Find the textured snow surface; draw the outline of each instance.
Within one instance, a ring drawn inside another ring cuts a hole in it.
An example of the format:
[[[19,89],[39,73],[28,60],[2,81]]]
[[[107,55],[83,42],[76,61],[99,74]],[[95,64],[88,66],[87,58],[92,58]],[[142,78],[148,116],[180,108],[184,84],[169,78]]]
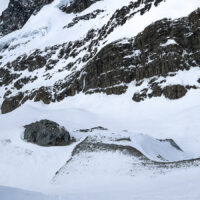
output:
[[[74,171],[74,168],[70,168],[71,174],[57,183],[52,184],[51,181],[55,174],[66,162],[70,158],[71,153],[75,146],[89,134],[74,132],[79,129],[90,128],[98,126],[108,127],[109,131],[90,133],[97,136],[103,134],[108,137],[130,137],[132,142],[120,142],[121,145],[130,145],[135,147],[142,151],[146,156],[154,160],[159,159],[155,156],[160,154],[167,160],[176,160],[196,157],[200,157],[200,149],[199,145],[200,139],[199,134],[200,126],[199,122],[200,108],[199,100],[200,96],[198,92],[191,90],[186,97],[179,100],[171,101],[162,98],[154,99],[138,104],[128,100],[129,96],[132,92],[119,96],[108,96],[101,94],[91,95],[93,96],[80,94],[74,97],[71,97],[62,102],[49,105],[43,105],[43,103],[38,103],[28,102],[24,105],[11,113],[0,116],[1,131],[0,138],[0,155],[1,159],[0,166],[0,185],[15,187],[57,195],[61,195],[70,199],[93,199],[96,195],[98,199],[122,199],[125,194],[125,199],[137,198],[140,199],[170,199],[185,199],[189,196],[193,199],[198,199],[199,195],[197,185],[199,185],[199,168],[177,169],[170,171],[166,174],[150,173],[145,172],[131,176],[127,173],[131,166],[132,159],[128,157],[123,157],[120,153],[113,154],[109,153],[103,157],[101,153],[88,156],[89,163],[81,160],[76,160],[76,165],[72,165],[79,169]],[[41,147],[33,144],[27,143],[21,139],[23,134],[23,126],[40,119],[48,119],[53,120],[64,126],[70,131],[71,135],[77,138],[77,142],[69,146],[63,147]],[[162,144],[153,138],[163,139],[172,138],[185,152],[177,151],[166,143]]]

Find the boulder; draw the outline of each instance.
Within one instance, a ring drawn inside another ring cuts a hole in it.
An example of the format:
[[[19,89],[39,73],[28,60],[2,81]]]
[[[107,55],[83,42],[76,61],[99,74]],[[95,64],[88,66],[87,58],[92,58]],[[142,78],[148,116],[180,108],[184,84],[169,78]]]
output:
[[[44,119],[46,120],[41,120],[34,123],[28,124],[30,125],[25,125],[24,138],[27,142],[29,142],[43,146],[61,146],[68,145],[70,142],[70,135],[68,131],[63,127],[62,127],[58,124],[52,121],[48,120]]]
[[[187,90],[184,86],[180,85],[169,85],[171,86],[167,86],[163,89],[163,93],[166,98],[171,99],[178,99],[184,96],[185,96],[185,95],[187,92]]]

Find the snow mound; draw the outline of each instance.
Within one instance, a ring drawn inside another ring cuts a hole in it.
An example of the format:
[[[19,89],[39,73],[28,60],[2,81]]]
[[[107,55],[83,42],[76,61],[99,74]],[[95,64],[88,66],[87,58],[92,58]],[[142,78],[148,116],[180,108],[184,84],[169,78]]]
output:
[[[147,135],[141,134],[139,134],[132,137],[131,136],[132,146],[136,148],[140,151],[146,156],[150,159],[156,161],[160,161],[160,162],[164,161],[175,162],[173,161],[185,160],[193,158],[192,155],[182,151],[173,140],[158,140],[154,138]]]

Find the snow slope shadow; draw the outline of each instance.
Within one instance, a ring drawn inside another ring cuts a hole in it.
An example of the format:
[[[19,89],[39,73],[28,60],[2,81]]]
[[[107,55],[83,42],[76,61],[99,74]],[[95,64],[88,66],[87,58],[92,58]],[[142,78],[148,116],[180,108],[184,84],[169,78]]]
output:
[[[35,192],[19,189],[10,187],[0,186],[0,194],[1,200],[9,200],[13,199],[18,200],[37,200],[35,199],[44,200],[56,200],[59,198],[57,197],[51,196],[42,194],[42,193]]]

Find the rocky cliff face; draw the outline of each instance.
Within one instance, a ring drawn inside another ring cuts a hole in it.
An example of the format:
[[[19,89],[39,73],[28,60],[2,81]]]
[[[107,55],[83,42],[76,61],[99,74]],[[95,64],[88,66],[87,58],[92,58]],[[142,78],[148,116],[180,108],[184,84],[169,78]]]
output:
[[[122,26],[137,15],[144,15],[150,11],[153,7],[158,7],[164,1],[160,0],[148,0],[144,1],[138,0],[116,10],[109,19],[102,27],[98,28],[89,29],[87,33],[80,39],[52,46],[48,46],[44,49],[34,49],[30,54],[26,53],[20,55],[11,61],[2,63],[0,69],[0,85],[3,89],[2,96],[3,102],[1,107],[2,113],[7,113],[15,109],[28,100],[42,101],[46,104],[57,101],[60,101],[69,96],[73,96],[80,92],[88,94],[103,92],[108,95],[115,94],[119,95],[125,93],[130,84],[134,84],[133,101],[139,102],[148,98],[164,96],[170,99],[177,99],[182,97],[191,89],[200,89],[199,79],[193,80],[191,84],[181,84],[174,80],[182,74],[186,72],[190,74],[192,70],[199,69],[200,63],[200,10],[198,9],[185,17],[173,20],[165,18],[155,22],[145,28],[142,32],[131,38],[125,38],[106,44],[108,38],[117,28]],[[4,35],[16,29],[21,28],[28,19],[32,13],[38,12],[39,8],[51,1],[42,1],[35,7],[30,4],[21,1],[20,5],[32,8],[28,11],[22,7],[17,6],[19,2],[15,4],[10,2],[9,7],[2,16],[6,15],[11,12],[12,7],[17,14],[18,9],[22,9],[25,13],[17,17],[9,18],[1,17],[1,21],[4,18],[2,27],[6,27]],[[71,30],[80,23],[95,19],[99,16],[105,16],[106,11],[102,9],[96,9],[91,12],[73,17],[71,21],[62,28]],[[91,4],[95,4],[98,1],[82,1],[76,0],[60,7],[65,13],[80,12],[88,8]],[[11,43],[1,47],[0,53],[15,50],[16,46]],[[7,25],[12,20],[16,21],[17,27],[12,27]],[[48,85],[43,82],[38,85],[38,82],[41,77],[44,81],[53,83],[54,84]],[[63,77],[55,80],[56,75]],[[31,87],[27,89],[27,85],[31,85]],[[60,67],[57,69],[58,63]]]
[[[60,9],[65,12],[68,13],[77,13],[82,11],[86,9],[93,4],[98,1],[101,1],[99,0],[73,0],[75,1],[71,1],[65,5],[61,6]]]
[[[23,27],[23,26],[28,20],[31,16],[32,15],[36,15],[38,12],[43,6],[48,4],[52,2],[54,0],[39,0],[41,1],[33,0],[10,0],[8,8],[4,11],[0,17],[0,36],[3,36],[14,31],[19,29]]]

